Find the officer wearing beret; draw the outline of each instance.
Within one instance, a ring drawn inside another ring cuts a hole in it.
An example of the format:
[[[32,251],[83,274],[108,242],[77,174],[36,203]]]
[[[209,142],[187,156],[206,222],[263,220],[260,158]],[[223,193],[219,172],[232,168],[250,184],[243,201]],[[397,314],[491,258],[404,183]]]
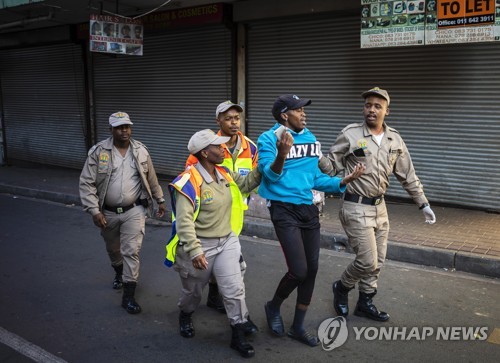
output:
[[[361,177],[351,182],[342,196],[342,204],[339,214],[342,225],[348,237],[349,243],[356,254],[354,261],[347,266],[340,279],[333,283],[334,307],[338,315],[348,316],[348,292],[358,284],[359,297],[354,314],[378,321],[388,321],[389,314],[378,310],[372,300],[377,292],[377,281],[386,256],[389,221],[384,199],[384,195],[389,185],[389,175],[394,174],[403,187],[422,211],[428,224],[435,224],[436,218],[424,193],[422,185],[416,174],[408,149],[398,131],[386,124],[384,120],[389,114],[390,97],[386,90],[376,87],[362,93],[364,100],[364,123],[349,125],[342,130],[331,148],[328,156],[333,165],[334,173],[342,172],[349,173],[360,162],[366,165],[366,170]]]

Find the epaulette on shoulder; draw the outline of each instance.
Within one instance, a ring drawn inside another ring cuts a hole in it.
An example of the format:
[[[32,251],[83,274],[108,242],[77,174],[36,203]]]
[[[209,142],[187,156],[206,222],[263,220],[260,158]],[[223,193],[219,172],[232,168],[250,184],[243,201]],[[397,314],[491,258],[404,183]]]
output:
[[[363,127],[363,123],[353,123],[348,125],[341,131],[343,132],[350,129],[355,128]]]
[[[101,146],[106,140],[102,140],[104,141],[101,141],[96,144],[90,148],[87,155],[89,156],[93,154],[97,148]]]
[[[135,144],[139,147],[143,147],[144,148],[149,152],[149,151],[146,145],[144,144],[140,141],[133,139],[135,140],[133,140]]]
[[[386,127],[392,132],[399,134],[399,131],[389,126]]]
[[[97,144],[93,146],[92,146],[88,152],[87,156],[88,154],[88,156],[92,155],[98,146]]]

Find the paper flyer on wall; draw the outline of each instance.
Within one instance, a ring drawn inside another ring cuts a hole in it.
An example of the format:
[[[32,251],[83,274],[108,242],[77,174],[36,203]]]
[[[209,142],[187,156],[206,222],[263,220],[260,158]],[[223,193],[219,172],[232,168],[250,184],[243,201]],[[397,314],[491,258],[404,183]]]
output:
[[[494,33],[494,37],[495,41],[500,41],[500,0],[495,0],[495,18]]]
[[[90,51],[95,52],[143,56],[143,33],[144,28],[141,20],[132,19],[113,16],[101,15],[91,15],[89,27],[90,31],[90,36],[89,43]]]

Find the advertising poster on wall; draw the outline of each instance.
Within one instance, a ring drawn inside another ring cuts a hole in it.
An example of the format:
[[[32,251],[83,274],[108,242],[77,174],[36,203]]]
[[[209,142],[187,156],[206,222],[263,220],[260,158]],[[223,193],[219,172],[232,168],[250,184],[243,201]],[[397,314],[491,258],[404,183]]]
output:
[[[500,16],[500,0],[415,0],[395,1],[361,0],[361,48],[443,44],[500,41],[500,34]]]
[[[89,27],[90,32],[89,43],[90,51],[95,52],[130,55],[143,55],[143,33],[144,28],[141,20],[137,20],[113,16],[99,15],[91,15]]]
[[[469,43],[494,41],[495,3],[496,0],[454,0],[452,1],[438,1],[435,7],[429,9],[436,18],[435,22],[426,24],[425,45],[436,44]]]
[[[425,27],[425,0],[411,1],[390,1],[368,0],[361,0],[361,48],[384,47],[420,45],[424,45]]]

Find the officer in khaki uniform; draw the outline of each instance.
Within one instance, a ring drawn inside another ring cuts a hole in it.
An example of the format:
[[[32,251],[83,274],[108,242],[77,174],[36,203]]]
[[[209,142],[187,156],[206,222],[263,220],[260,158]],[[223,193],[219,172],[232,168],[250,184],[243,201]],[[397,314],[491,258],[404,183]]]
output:
[[[121,112],[116,112],[109,117],[110,128],[112,136],[91,148],[81,173],[79,188],[81,200],[85,211],[91,214],[95,225],[100,228],[112,266],[116,273],[113,283],[113,289],[124,288],[122,306],[128,313],[135,314],[141,312],[141,307],[135,300],[134,295],[139,274],[139,255],[145,231],[145,222],[146,214],[151,215],[153,208],[153,197],[158,204],[157,217],[163,216],[166,209],[165,201],[147,148],[140,142],[131,138],[131,122],[128,114]]]
[[[363,113],[365,122],[349,125],[342,130],[331,148],[328,156],[333,165],[333,173],[344,172],[351,173],[356,165],[361,162],[366,165],[366,171],[361,177],[348,184],[346,192],[342,196],[342,203],[339,215],[350,245],[356,254],[355,260],[347,267],[340,280],[333,282],[334,307],[338,315],[348,316],[348,293],[358,283],[359,297],[354,314],[379,321],[387,321],[390,315],[378,310],[372,301],[377,291],[377,280],[386,256],[389,221],[384,199],[384,195],[389,185],[389,176],[394,173],[397,179],[423,212],[427,223],[432,224],[437,220],[424,194],[423,187],[415,172],[408,149],[397,130],[388,126],[384,121],[389,112],[390,97],[386,90],[375,87],[361,94],[365,100]]]
[[[238,236],[243,226],[245,204],[241,193],[248,193],[260,185],[261,175],[257,167],[244,176],[221,165],[225,157],[224,146],[231,137],[220,136],[208,129],[194,133],[188,144],[189,153],[197,158],[198,162],[189,167],[168,186],[172,199],[172,209],[174,217],[171,237],[167,245],[166,266],[172,265],[179,274],[182,286],[178,303],[179,311],[179,330],[181,337],[190,338],[195,337],[195,331],[191,316],[200,304],[204,287],[208,284],[212,273],[218,283],[225,311],[231,325],[232,335],[230,346],[246,358],[255,355],[254,349],[246,340],[245,335],[256,333],[258,328],[250,321],[245,298],[245,288],[240,264],[241,248]]]

